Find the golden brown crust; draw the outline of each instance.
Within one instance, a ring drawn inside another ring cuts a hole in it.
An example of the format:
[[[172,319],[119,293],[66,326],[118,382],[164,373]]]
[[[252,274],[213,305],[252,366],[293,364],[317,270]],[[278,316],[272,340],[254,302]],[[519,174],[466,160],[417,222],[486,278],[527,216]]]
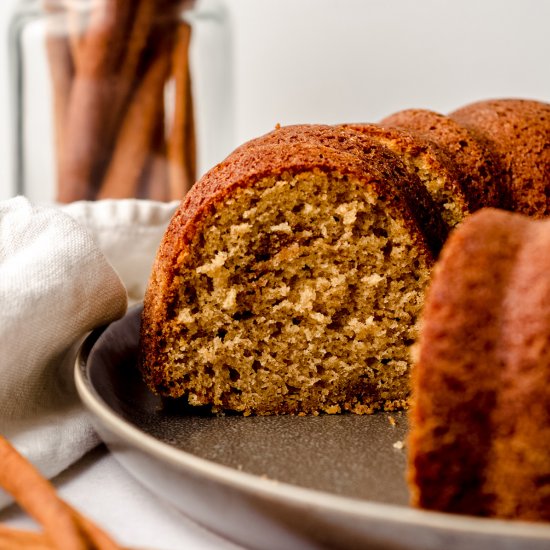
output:
[[[409,453],[409,478],[415,505],[455,513],[535,520],[549,520],[550,468],[547,452],[550,441],[550,413],[547,406],[550,396],[548,384],[550,308],[546,305],[550,284],[547,275],[550,264],[550,224],[502,211],[486,209],[472,216],[450,237],[443,250],[427,293],[419,342],[419,358],[414,370]]]
[[[466,128],[479,134],[499,157],[504,168],[510,192],[513,210],[538,218],[548,215],[550,211],[550,105],[542,102],[517,99],[501,99],[478,102],[452,112],[450,117]]]
[[[513,275],[506,290],[499,349],[504,368],[500,376],[498,400],[493,415],[494,430],[489,461],[491,465],[487,472],[487,493],[496,494],[494,514],[499,517],[550,521],[550,460],[548,452],[550,448],[550,387],[548,383],[550,359],[550,277],[550,221],[527,221],[521,248],[516,258]]]
[[[364,164],[366,172],[372,172],[383,181],[391,182],[395,192],[403,196],[409,206],[412,215],[420,226],[432,253],[437,256],[447,236],[449,229],[443,221],[440,211],[427,190],[422,184],[416,174],[407,167],[399,156],[370,135],[362,124],[360,131],[352,126],[336,126],[308,124],[278,127],[267,134],[251,140],[237,149],[237,153],[257,146],[274,145],[285,146],[302,143],[324,147],[351,154],[361,159]],[[449,164],[446,169],[450,170]]]
[[[510,231],[507,224],[494,223],[494,219],[501,216],[500,212],[489,210],[474,214],[451,235],[444,247],[425,298],[422,327],[419,340],[419,357],[413,371],[412,389],[413,399],[409,445],[409,473],[414,504],[425,508],[478,515],[488,515],[492,504],[486,501],[483,492],[483,477],[489,450],[492,427],[487,413],[494,407],[497,388],[497,375],[500,369],[497,357],[498,323],[502,309],[502,300],[510,275],[515,255],[520,243],[523,220],[512,217],[514,231]],[[473,372],[480,373],[474,383]]]
[[[504,170],[497,156],[491,152],[482,137],[473,133],[450,118],[437,112],[421,109],[408,109],[396,113],[382,120],[381,125],[400,128],[418,134],[422,137],[431,141],[444,150],[448,158],[452,160],[457,168],[459,175],[459,184],[468,201],[469,207],[472,212],[484,207],[510,208],[510,201],[506,190],[499,185],[503,179]]]

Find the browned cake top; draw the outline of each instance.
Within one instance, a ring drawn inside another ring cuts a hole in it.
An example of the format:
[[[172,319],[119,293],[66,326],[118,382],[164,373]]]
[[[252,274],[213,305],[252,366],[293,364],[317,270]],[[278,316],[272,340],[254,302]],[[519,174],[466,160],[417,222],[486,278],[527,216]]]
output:
[[[272,145],[286,146],[301,143],[320,146],[351,154],[361,159],[367,172],[372,172],[384,181],[391,182],[395,192],[403,196],[410,208],[423,233],[432,252],[437,255],[447,235],[449,229],[443,221],[439,206],[419,179],[416,173],[408,167],[396,152],[391,150],[366,131],[357,131],[351,127],[309,124],[278,127],[271,132],[250,141],[238,148],[237,152],[259,146]]]
[[[467,128],[477,132],[486,139],[494,152],[498,154],[509,178],[513,210],[540,218],[550,213],[550,105],[536,101],[516,99],[502,99],[477,102],[455,111],[450,116],[460,124]]]
[[[355,130],[372,139],[390,142],[395,146],[395,150],[402,154],[407,154],[413,156],[425,156],[430,160],[432,168],[445,174],[452,182],[456,182],[456,169],[453,162],[437,145],[425,140],[414,134],[400,129],[380,124],[356,123],[358,124],[349,124],[344,127]],[[461,193],[458,187],[456,192]]]
[[[205,174],[192,188],[180,205],[169,225],[161,249],[170,243],[178,251],[184,243],[189,242],[195,223],[207,208],[220,203],[234,188],[251,185],[267,175],[275,175],[286,171],[295,172],[312,169],[353,174],[364,180],[378,185],[397,200],[407,200],[413,216],[417,216],[424,220],[427,240],[435,254],[439,251],[446,234],[431,200],[418,181],[410,175],[400,159],[385,147],[366,137],[359,136],[354,132],[323,125],[302,125],[277,129],[266,135],[248,142],[237,149],[222,162]]]
[[[325,125],[306,124],[278,127],[264,135],[249,141],[237,149],[235,153],[239,154],[243,151],[250,151],[253,147],[278,146],[283,149],[294,144],[307,144],[353,155],[364,163],[366,171],[374,173],[398,186],[400,180],[407,182],[412,179],[400,158],[386,147],[365,135],[359,134],[341,127]],[[412,185],[420,185],[414,181]]]
[[[503,169],[497,156],[492,153],[482,137],[474,134],[451,118],[433,111],[422,109],[408,109],[396,113],[384,119],[381,124],[400,128],[415,132],[435,143],[446,152],[458,168],[460,176],[459,182],[464,193],[467,197],[472,211],[485,207],[499,207],[508,209],[510,205],[506,187],[500,185],[503,179]]]
[[[382,144],[389,148],[404,161],[410,171],[418,176],[436,204],[446,224],[451,228],[457,225],[471,211],[467,196],[463,193],[459,183],[459,173],[453,161],[434,143],[408,131],[374,124],[349,124],[344,126]]]

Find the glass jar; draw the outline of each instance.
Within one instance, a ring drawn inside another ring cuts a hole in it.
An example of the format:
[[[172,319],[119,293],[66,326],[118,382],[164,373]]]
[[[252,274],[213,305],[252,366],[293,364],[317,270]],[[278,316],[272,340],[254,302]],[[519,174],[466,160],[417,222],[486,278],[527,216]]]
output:
[[[232,99],[231,30],[224,4],[218,0],[28,0],[20,2],[12,20],[10,31],[11,78],[13,99],[16,191],[39,203],[134,197],[165,201],[182,198],[198,176],[223,158],[232,148]]]

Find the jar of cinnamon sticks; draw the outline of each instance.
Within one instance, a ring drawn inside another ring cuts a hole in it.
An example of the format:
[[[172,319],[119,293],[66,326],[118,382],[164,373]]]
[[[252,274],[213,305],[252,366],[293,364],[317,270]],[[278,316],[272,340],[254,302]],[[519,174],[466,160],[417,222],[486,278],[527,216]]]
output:
[[[222,0],[22,0],[12,22],[10,34],[13,98],[16,190],[37,202],[65,202],[111,198],[140,198],[164,201],[181,199],[197,178],[226,155],[232,146],[231,30]]]

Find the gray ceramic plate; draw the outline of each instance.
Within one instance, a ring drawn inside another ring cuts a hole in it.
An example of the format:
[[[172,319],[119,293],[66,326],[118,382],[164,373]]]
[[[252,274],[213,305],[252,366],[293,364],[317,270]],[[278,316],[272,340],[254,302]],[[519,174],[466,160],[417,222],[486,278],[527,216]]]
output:
[[[404,477],[406,461],[405,450],[399,448],[406,435],[406,418],[402,414],[362,416],[347,415],[308,417],[215,417],[195,411],[176,410],[151,394],[141,381],[136,365],[140,308],[131,309],[125,318],[91,334],[82,347],[76,366],[76,384],[82,400],[92,413],[97,430],[121,464],[150,490],[173,503],[186,514],[211,529],[245,546],[261,549],[326,548],[413,549],[550,549],[550,525],[480,519],[421,511],[407,507],[408,496]]]

